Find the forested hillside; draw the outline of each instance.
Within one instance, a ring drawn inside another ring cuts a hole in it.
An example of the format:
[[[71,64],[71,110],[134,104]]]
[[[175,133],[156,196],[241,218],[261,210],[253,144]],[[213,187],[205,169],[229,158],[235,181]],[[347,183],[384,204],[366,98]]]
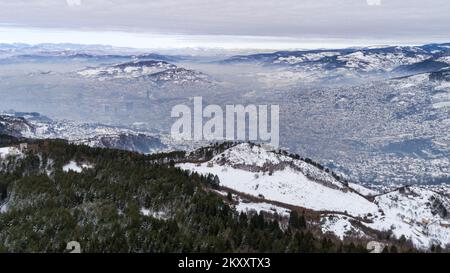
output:
[[[176,168],[173,163],[183,158],[184,152],[144,156],[136,153],[71,145],[59,140],[29,142],[27,152],[0,157],[0,184],[2,211],[0,215],[0,251],[5,252],[64,252],[68,241],[79,241],[83,252],[365,252],[365,242],[342,242],[332,236],[325,236],[317,229],[310,225],[307,216],[292,211],[289,221],[277,215],[236,213],[228,197],[216,194],[217,178],[201,176]],[[396,243],[389,249],[395,251],[408,249]],[[12,146],[15,141],[9,137],[1,142]]]

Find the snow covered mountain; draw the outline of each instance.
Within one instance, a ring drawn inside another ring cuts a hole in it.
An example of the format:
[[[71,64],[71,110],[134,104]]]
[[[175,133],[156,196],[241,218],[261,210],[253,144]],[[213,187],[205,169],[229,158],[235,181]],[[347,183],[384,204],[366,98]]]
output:
[[[182,68],[176,68],[174,69],[169,69],[159,72],[155,73],[150,76],[150,79],[160,85],[170,84],[179,85],[202,84],[209,84],[211,83],[209,79],[208,75],[200,72],[188,69]]]
[[[301,78],[314,78],[318,80],[349,79],[372,76],[385,76],[389,77],[414,73],[434,71],[434,70],[449,66],[448,61],[448,56],[450,53],[450,48],[449,44],[442,44],[438,45],[410,46],[397,46],[370,48],[357,48],[326,50],[284,51],[272,53],[235,56],[220,62],[223,64],[255,64],[293,72],[306,75]]]
[[[157,61],[152,60],[148,61],[134,61],[110,66],[102,67],[88,68],[78,72],[79,75],[86,77],[95,77],[100,79],[117,78],[115,79],[126,78],[135,78],[147,76],[170,69],[175,69],[176,66],[163,61]]]
[[[204,174],[211,173],[219,176],[223,186],[256,196],[263,196],[269,200],[285,203],[301,207],[305,207],[318,210],[347,213],[356,217],[368,212],[375,213],[378,209],[373,204],[337,180],[331,175],[301,160],[295,160],[290,157],[270,152],[261,147],[248,144],[242,144],[227,150],[206,163],[199,166],[189,163],[180,165],[181,168],[190,169]]]
[[[211,82],[208,75],[198,71],[182,68],[170,63],[164,61],[146,60],[144,61],[138,60],[130,62],[122,63],[110,66],[87,68],[76,73],[82,77],[93,78],[100,80],[112,80],[123,79],[132,80],[139,79],[148,80],[159,86],[172,85],[177,85],[181,86],[195,84],[210,84]]]
[[[424,186],[406,187],[381,190],[367,188],[361,185],[346,182],[331,174],[329,170],[322,168],[303,160],[281,153],[277,153],[261,146],[250,144],[239,144],[205,162],[199,163],[183,163],[176,165],[183,169],[206,175],[210,174],[215,175],[219,178],[222,192],[232,191],[241,197],[237,198],[241,202],[236,206],[240,210],[272,211],[283,214],[286,210],[299,209],[311,210],[317,213],[320,220],[315,224],[320,225],[324,232],[331,232],[340,237],[364,237],[376,239],[380,232],[392,233],[396,238],[404,238],[412,241],[415,246],[422,249],[427,249],[432,245],[440,245],[444,247],[450,243],[449,211],[450,207],[450,187],[445,185],[437,186]],[[241,199],[249,195],[254,197],[244,203]]]
[[[31,135],[35,133],[35,128],[28,122],[23,118],[18,117],[10,115],[0,115],[0,134],[9,135],[15,137],[21,137],[25,135]]]
[[[37,113],[17,113],[13,114],[0,114],[0,134],[22,138],[43,139],[65,139],[72,143],[87,145],[92,147],[109,148],[131,151],[147,154],[158,152],[175,150],[180,149],[191,149],[189,143],[185,144],[174,141],[168,135],[154,132],[123,127],[105,125],[103,124],[91,124],[65,120],[59,121],[52,120]]]

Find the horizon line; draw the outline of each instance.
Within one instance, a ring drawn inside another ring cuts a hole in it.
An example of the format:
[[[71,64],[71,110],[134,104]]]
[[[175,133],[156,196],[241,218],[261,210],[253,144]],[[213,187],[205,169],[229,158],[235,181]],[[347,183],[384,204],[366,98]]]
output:
[[[408,46],[416,46],[428,44],[439,44],[448,43],[448,40],[440,37],[410,41],[401,39],[397,40],[370,38],[310,37],[301,38],[278,36],[222,35],[195,35],[175,33],[146,33],[115,31],[104,31],[78,30],[54,28],[36,28],[0,25],[0,43],[7,44],[22,44],[31,45],[54,44],[68,44],[90,46],[107,46],[125,50],[213,50],[244,51],[255,50],[259,51],[266,50],[284,50],[339,49],[365,47]]]

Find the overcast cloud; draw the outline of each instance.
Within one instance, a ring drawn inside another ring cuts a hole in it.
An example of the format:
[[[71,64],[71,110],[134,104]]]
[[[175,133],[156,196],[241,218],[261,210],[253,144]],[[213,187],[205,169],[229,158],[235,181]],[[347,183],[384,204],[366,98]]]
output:
[[[0,0],[0,24],[4,26],[17,26],[25,28],[61,28],[74,31],[114,31],[171,35],[203,35],[256,36],[279,37],[285,39],[335,39],[409,42],[413,43],[446,41],[450,33],[450,1],[446,0],[271,0],[119,0]],[[6,39],[3,34],[0,39]]]

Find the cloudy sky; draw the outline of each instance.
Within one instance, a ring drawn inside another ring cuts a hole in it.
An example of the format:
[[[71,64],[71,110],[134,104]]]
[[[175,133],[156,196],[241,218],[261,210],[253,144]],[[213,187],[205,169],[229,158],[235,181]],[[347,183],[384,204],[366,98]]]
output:
[[[256,0],[14,0],[0,0],[0,42],[24,42],[29,43],[52,42],[96,43],[145,48],[170,47],[281,48],[316,47],[336,47],[376,44],[416,44],[432,42],[450,42],[450,1],[446,0]]]

